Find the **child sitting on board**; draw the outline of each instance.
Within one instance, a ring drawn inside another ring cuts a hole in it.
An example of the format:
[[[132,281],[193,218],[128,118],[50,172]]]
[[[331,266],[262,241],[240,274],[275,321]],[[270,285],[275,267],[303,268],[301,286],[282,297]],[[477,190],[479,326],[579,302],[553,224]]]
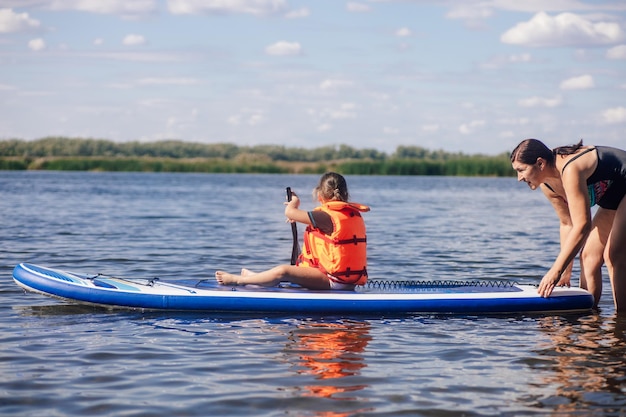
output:
[[[280,265],[262,272],[256,273],[244,268],[239,276],[222,271],[215,272],[217,282],[223,285],[241,285],[254,284],[264,286],[275,286],[284,280],[313,290],[353,290],[356,285],[364,285],[367,280],[366,228],[361,213],[369,211],[369,207],[357,203],[349,202],[349,195],[345,178],[338,173],[328,172],[323,175],[313,193],[321,205],[308,212],[300,209],[300,198],[293,192],[291,201],[286,203],[285,214],[289,222],[298,222],[308,225],[305,232],[303,250],[295,265]]]

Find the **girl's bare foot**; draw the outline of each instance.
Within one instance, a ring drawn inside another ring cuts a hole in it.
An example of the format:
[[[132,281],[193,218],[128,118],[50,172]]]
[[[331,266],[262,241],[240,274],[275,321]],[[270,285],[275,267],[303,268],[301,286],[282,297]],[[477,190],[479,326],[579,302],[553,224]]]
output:
[[[217,271],[215,272],[216,280],[217,280],[219,284],[224,285],[233,284],[237,285],[238,276],[222,271]]]

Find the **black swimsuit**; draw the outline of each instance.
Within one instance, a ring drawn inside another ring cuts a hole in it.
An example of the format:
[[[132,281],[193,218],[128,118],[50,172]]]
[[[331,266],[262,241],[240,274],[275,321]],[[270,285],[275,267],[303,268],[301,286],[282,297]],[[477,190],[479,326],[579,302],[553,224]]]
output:
[[[616,210],[626,194],[626,151],[615,148],[601,146],[597,146],[585,150],[572,158],[564,165],[561,174],[569,164],[586,153],[596,150],[598,162],[595,170],[587,180],[587,183],[591,206],[597,204],[605,209]],[[553,191],[551,187],[547,184],[545,185]]]

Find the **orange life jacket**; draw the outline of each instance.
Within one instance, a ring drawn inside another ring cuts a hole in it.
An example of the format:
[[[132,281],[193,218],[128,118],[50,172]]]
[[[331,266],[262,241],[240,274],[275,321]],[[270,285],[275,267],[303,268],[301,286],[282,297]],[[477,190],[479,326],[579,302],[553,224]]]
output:
[[[330,215],[333,225],[333,234],[327,235],[310,225],[306,229],[304,235],[304,247],[297,264],[301,266],[315,267],[328,274],[330,279],[339,283],[359,285],[364,285],[367,279],[366,227],[360,212],[369,211],[369,207],[360,204],[337,201],[330,201],[314,209],[314,211],[323,211]]]

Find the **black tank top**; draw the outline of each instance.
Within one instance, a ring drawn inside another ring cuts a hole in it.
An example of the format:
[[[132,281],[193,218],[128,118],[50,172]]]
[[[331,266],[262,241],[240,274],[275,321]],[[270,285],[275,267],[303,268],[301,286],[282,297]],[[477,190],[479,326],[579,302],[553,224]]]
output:
[[[567,166],[574,161],[587,153],[595,150],[597,153],[597,166],[593,173],[587,180],[588,192],[590,199],[590,205],[593,206],[601,201],[608,190],[615,181],[623,182],[626,181],[626,151],[614,148],[601,146],[597,146],[585,150],[572,158],[562,168],[561,175]]]

